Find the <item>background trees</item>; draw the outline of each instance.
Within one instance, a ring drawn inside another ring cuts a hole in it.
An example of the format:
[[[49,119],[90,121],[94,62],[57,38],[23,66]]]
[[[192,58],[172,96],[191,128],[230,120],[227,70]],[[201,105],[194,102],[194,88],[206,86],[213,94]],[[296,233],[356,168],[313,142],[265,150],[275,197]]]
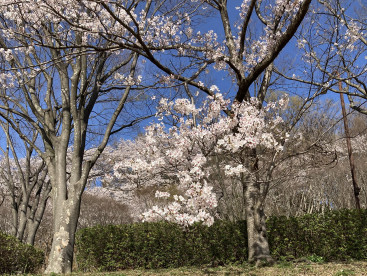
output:
[[[6,140],[6,149],[1,148],[2,155],[0,172],[3,189],[5,196],[7,208],[11,209],[12,217],[10,224],[10,233],[20,240],[33,245],[35,240],[35,237],[47,205],[51,190],[51,185],[47,173],[47,168],[44,162],[38,156],[34,156],[34,148],[24,143],[24,148],[18,146],[13,135],[11,135],[8,123],[2,121],[1,126],[5,134]],[[34,131],[32,139],[33,143],[37,138],[38,134]],[[25,158],[19,158],[18,155],[24,149]]]
[[[365,5],[360,1],[336,1],[319,1],[315,3],[313,11],[307,19],[308,23],[304,27],[297,37],[299,46],[303,51],[302,63],[298,63],[302,68],[309,68],[303,71],[298,70],[290,76],[286,76],[283,71],[280,75],[290,80],[294,80],[303,84],[308,84],[315,89],[320,89],[323,95],[329,91],[340,94],[342,100],[345,93],[348,97],[350,108],[365,114],[364,108],[365,100],[365,90],[364,83],[366,70],[365,61],[365,39],[364,37],[365,15],[359,11],[365,10]],[[358,207],[359,188],[357,184],[356,177],[353,177],[354,193]]]

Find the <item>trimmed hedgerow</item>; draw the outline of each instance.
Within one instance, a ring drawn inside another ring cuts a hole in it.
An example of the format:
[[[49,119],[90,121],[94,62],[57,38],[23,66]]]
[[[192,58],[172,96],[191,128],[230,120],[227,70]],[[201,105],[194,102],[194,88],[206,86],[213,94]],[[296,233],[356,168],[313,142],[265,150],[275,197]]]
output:
[[[44,261],[44,252],[30,245],[24,244],[19,241],[14,237],[5,234],[0,232],[0,274],[9,274],[18,272],[25,273],[36,273],[41,267]]]
[[[109,271],[121,269],[141,267],[150,268],[173,267],[204,264],[219,264],[245,260],[247,239],[244,233],[244,228],[232,223],[218,221],[212,227],[208,227],[198,224],[189,228],[187,231],[183,231],[181,227],[176,224],[163,222],[153,223],[142,223],[126,225],[119,225],[99,226],[83,229],[78,232],[76,244],[77,248],[76,255],[78,265],[80,270],[90,270]]]
[[[216,221],[212,227],[197,224],[185,230],[176,224],[164,222],[154,223],[142,223],[114,226],[99,226],[80,230],[77,234],[76,244],[77,248],[76,254],[79,270],[93,270],[108,271],[121,269],[142,267],[149,268],[162,268],[208,264],[219,265],[244,262],[247,258],[247,240],[246,225],[244,221],[235,222],[221,221]],[[367,211],[342,210],[319,214],[313,214],[300,217],[272,217],[268,219],[267,224],[270,247],[273,257],[279,259],[285,258],[289,259],[316,256],[320,257],[324,260],[367,259]]]
[[[291,259],[315,255],[322,257],[325,261],[338,260],[356,259],[360,260],[367,259],[367,210],[340,210],[336,211],[331,211],[324,214],[311,214],[299,217],[288,218],[284,217],[271,217],[267,223],[270,248],[273,255],[276,258],[286,257]]]

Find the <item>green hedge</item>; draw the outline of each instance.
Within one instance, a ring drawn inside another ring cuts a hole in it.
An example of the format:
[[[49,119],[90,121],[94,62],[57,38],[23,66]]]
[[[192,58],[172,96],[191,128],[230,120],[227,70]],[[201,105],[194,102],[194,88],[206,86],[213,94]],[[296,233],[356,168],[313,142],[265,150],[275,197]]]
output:
[[[11,236],[5,234],[0,232],[0,274],[8,274],[21,272],[24,273],[36,273],[41,267],[44,261],[44,253],[40,250],[30,245],[24,244],[18,241],[15,237]]]
[[[290,258],[299,258],[307,256],[316,255],[322,257],[325,261],[354,259],[361,260],[367,259],[367,210],[340,210],[324,213],[326,214],[312,214],[299,217],[285,218],[287,217],[272,217],[268,220],[267,224],[269,235],[269,242],[271,251],[273,256],[278,259],[283,257]]]
[[[226,221],[216,221],[213,226],[209,227],[197,224],[184,231],[178,225],[164,222],[154,223],[142,223],[127,225],[97,227],[82,229],[77,234],[76,247],[77,245],[76,257],[79,269],[86,271],[96,270],[105,271],[139,267],[152,268],[159,268],[209,264],[218,265],[247,261],[247,239],[246,226],[244,221],[234,223]],[[313,214],[295,218],[277,217],[268,218],[267,224],[270,247],[273,257],[277,259],[290,259],[311,256],[318,256],[326,260],[367,259],[367,211],[340,210],[323,214]]]
[[[240,261],[241,262],[245,261],[247,242],[245,232],[245,227],[238,227],[239,225],[228,222],[217,222],[211,227],[207,227],[199,224],[192,227],[187,231],[183,231],[177,224],[161,222],[157,223],[143,223],[127,225],[118,225],[100,226],[82,229],[77,233],[76,250],[76,258],[79,269],[86,271],[91,270],[109,271],[128,268],[145,267],[145,268],[176,267],[190,265],[205,264],[209,263],[218,264]]]

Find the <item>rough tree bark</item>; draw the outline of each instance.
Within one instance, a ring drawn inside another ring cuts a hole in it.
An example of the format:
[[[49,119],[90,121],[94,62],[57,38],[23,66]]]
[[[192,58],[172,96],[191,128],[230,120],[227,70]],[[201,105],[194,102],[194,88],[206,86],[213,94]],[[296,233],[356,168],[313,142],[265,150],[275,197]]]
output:
[[[248,166],[252,174],[242,178],[245,211],[247,228],[248,242],[248,261],[257,265],[268,264],[273,264],[274,261],[271,255],[268,241],[266,225],[266,218],[264,210],[265,197],[264,192],[265,188],[260,185],[268,185],[268,181],[261,181],[261,178],[259,174],[259,161],[256,149],[252,149],[249,155],[252,164]],[[268,177],[271,176],[271,165],[266,172]],[[263,85],[268,86],[268,83]]]
[[[53,240],[47,268],[44,273],[71,273],[72,269],[75,238],[75,234],[80,213],[80,206],[83,192],[86,186],[89,174],[92,167],[106,146],[113,127],[120,113],[124,106],[130,91],[130,85],[125,89],[113,114],[112,114],[100,143],[89,160],[85,160],[85,148],[89,117],[96,102],[101,84],[101,76],[97,76],[94,90],[97,96],[89,102],[86,107],[79,108],[76,99],[78,84],[84,80],[83,74],[87,74],[87,61],[80,57],[81,61],[74,68],[74,73],[71,79],[72,86],[68,88],[68,79],[65,79],[64,84],[65,90],[70,89],[70,108],[71,114],[67,114],[63,121],[63,129],[61,135],[53,138],[53,146],[48,149],[45,153],[49,156],[46,160],[50,176],[53,189],[52,193],[53,203]],[[73,136],[73,150],[71,154],[71,161],[70,176],[68,176],[67,159],[69,140]],[[130,76],[133,77],[139,56],[134,53],[130,69]],[[64,123],[70,121],[73,117],[73,128]],[[101,72],[106,60],[100,60]]]
[[[248,240],[248,261],[257,265],[261,264],[262,262],[272,264],[274,261],[271,256],[268,242],[266,226],[265,222],[266,220],[263,203],[261,201],[260,184],[256,182],[251,182],[246,185],[244,193],[245,205],[246,213],[246,217]]]

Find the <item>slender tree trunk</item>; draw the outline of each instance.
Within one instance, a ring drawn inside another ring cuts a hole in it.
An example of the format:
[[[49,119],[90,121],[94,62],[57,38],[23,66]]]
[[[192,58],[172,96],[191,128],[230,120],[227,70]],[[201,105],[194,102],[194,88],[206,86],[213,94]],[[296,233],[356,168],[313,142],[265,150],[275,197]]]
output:
[[[11,226],[11,235],[15,237],[17,236],[18,226],[18,210],[16,205],[15,207],[15,202],[12,202],[12,220],[13,222]]]
[[[356,209],[361,209],[360,204],[359,194],[361,189],[359,187],[357,183],[356,170],[355,172],[354,159],[353,152],[351,143],[349,129],[344,99],[344,94],[340,92],[340,98],[341,102],[342,110],[344,125],[345,132],[347,144],[348,154],[350,166],[352,180],[354,195],[356,207]],[[343,92],[341,81],[339,81],[339,90]]]
[[[25,229],[27,224],[27,211],[29,200],[29,195],[26,193],[24,193],[20,207],[19,217],[19,221],[17,233],[16,237],[21,241],[23,241]]]
[[[267,263],[273,263],[274,261],[270,254],[266,227],[265,220],[265,215],[261,198],[260,184],[256,181],[252,181],[245,186],[244,195],[246,215],[247,228],[248,240],[248,261],[251,263],[256,263],[256,265],[260,265],[262,262]]]
[[[39,221],[28,221],[27,226],[27,236],[26,243],[32,245],[34,245],[35,239],[36,234],[40,224]]]
[[[39,198],[36,201],[35,206],[36,210],[31,210],[31,214],[28,218],[27,227],[27,238],[26,242],[31,245],[34,245],[35,237],[38,230],[46,208],[49,195],[51,189],[51,185],[52,184],[49,183],[45,184],[46,185],[45,192],[42,196],[38,195]]]

